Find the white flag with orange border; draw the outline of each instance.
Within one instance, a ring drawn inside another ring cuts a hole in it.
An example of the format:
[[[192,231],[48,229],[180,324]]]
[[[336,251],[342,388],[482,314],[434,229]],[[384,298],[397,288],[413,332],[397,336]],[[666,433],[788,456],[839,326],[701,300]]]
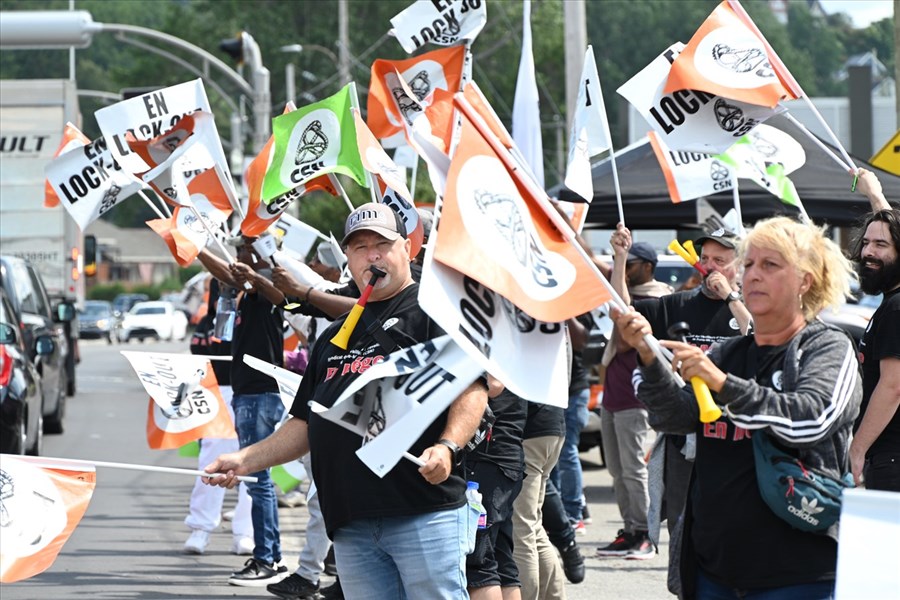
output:
[[[128,360],[150,397],[147,425],[147,439],[150,449],[172,449],[201,438],[236,438],[234,426],[218,387],[214,373],[207,357],[191,355],[121,351],[122,355]]]
[[[540,202],[514,180],[504,163],[472,123],[463,114],[460,142],[450,164],[439,226],[440,235],[435,250],[435,259],[469,276],[508,299],[533,318],[548,322],[558,322],[586,313],[609,300],[610,294],[598,272],[587,264],[579,250],[555,228]]]
[[[54,193],[54,198],[66,211],[82,230],[100,217],[143,188],[144,184],[139,180],[121,169],[105,146],[105,139],[99,139],[66,152],[49,162],[44,168],[45,184],[50,186]],[[80,143],[80,139],[72,143]]]
[[[91,140],[84,135],[73,123],[67,122],[64,127],[63,132],[62,139],[53,157],[56,158],[70,151],[90,144]],[[45,192],[44,207],[51,208],[58,206],[60,201],[50,182],[45,180]]]
[[[48,458],[4,455],[0,467],[0,569],[0,583],[11,583],[29,578],[45,571],[51,566],[87,510],[96,482],[95,467],[88,464],[74,466],[55,462]]]
[[[670,93],[680,90],[699,90],[731,99],[773,108],[782,100],[798,99],[804,95],[802,89],[752,20],[737,0],[724,0],[713,11],[697,31],[672,66],[664,91]]]
[[[783,107],[768,108],[696,90],[680,90],[669,93],[665,92],[666,82],[675,62],[683,51],[685,45],[677,41],[647,66],[620,87],[618,91],[641,115],[670,149],[717,154],[725,151],[740,138],[771,117],[784,111]]]
[[[95,111],[95,118],[113,156],[126,172],[135,174],[148,172],[154,165],[147,164],[142,156],[130,149],[125,135],[130,134],[133,141],[145,141],[161,137],[175,127],[184,116],[200,111],[212,113],[202,80],[197,79],[150,92]],[[228,161],[220,143],[209,147],[214,163],[227,165]],[[201,167],[209,169],[209,164]]]
[[[736,174],[725,161],[709,153],[670,150],[656,133],[651,131],[647,135],[664,175],[672,202],[677,203],[734,189]]]
[[[211,241],[207,229],[198,220],[194,211],[185,206],[175,206],[172,217],[147,221],[147,225],[163,238],[176,261],[181,267],[187,267],[196,259],[202,249]],[[224,189],[220,178],[215,169],[208,169],[191,180],[187,186],[191,203],[213,232],[222,231],[232,210],[228,195]]]
[[[390,31],[407,53],[412,53],[427,44],[450,46],[463,42],[471,42],[476,38],[486,23],[486,0],[446,0],[438,2],[431,0],[417,0],[390,20],[392,27]]]

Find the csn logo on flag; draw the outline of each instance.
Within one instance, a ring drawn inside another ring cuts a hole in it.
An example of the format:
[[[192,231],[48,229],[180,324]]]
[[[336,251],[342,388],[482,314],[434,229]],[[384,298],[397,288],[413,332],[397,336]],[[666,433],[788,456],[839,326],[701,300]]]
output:
[[[461,217],[467,231],[476,244],[482,245],[482,251],[493,256],[511,272],[531,297],[540,300],[548,300],[559,297],[574,284],[575,270],[571,263],[560,255],[545,248],[533,226],[531,215],[524,211],[516,185],[506,173],[504,166],[498,159],[484,156],[472,156],[463,166],[459,174],[457,200]],[[504,240],[504,244],[494,244],[498,237]],[[485,182],[493,182],[488,189]]]

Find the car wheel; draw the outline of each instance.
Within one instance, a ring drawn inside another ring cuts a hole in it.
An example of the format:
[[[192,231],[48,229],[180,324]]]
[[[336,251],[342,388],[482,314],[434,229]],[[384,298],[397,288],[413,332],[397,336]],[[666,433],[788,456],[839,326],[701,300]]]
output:
[[[35,439],[27,451],[27,454],[34,456],[41,456],[43,451],[43,436],[44,432],[43,429],[44,425],[43,416],[39,411]]]
[[[64,432],[63,419],[65,411],[65,394],[60,393],[54,413],[44,418],[44,433],[55,434],[61,434]]]

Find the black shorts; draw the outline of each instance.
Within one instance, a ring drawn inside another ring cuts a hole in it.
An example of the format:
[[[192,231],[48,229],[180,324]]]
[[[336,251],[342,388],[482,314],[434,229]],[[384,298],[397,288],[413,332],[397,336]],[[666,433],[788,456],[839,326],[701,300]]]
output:
[[[513,558],[512,513],[513,502],[521,490],[522,484],[521,477],[516,481],[505,475],[499,466],[489,462],[466,463],[466,480],[477,481],[487,517],[487,526],[477,531],[474,551],[467,556],[466,564],[467,586],[474,588],[500,585],[504,587],[519,586],[518,569]]]

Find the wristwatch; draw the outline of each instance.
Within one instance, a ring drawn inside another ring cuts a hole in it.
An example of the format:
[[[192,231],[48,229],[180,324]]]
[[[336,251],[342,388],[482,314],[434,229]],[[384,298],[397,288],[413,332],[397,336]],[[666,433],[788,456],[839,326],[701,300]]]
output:
[[[726,304],[729,304],[734,301],[738,301],[741,300],[741,294],[737,291],[733,291],[728,294],[728,295],[725,300]]]
[[[461,449],[457,444],[450,440],[445,438],[441,439],[436,443],[447,447],[451,452],[451,459],[455,464],[457,460]]]

